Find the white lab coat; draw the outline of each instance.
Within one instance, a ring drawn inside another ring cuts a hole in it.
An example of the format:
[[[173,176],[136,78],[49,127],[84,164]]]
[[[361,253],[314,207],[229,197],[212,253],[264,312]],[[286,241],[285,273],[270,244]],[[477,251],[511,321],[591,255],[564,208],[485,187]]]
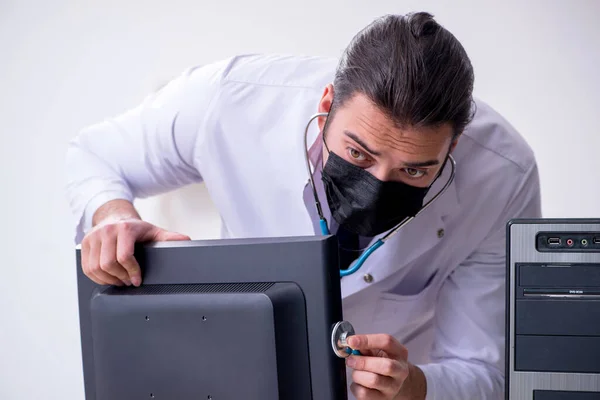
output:
[[[123,198],[131,200],[168,191],[191,183],[204,182],[223,220],[223,237],[253,237],[321,234],[316,228],[313,198],[307,195],[307,174],[303,153],[303,134],[307,121],[315,113],[325,86],[332,82],[337,60],[315,57],[249,55],[235,57],[205,66],[189,69],[131,111],[83,130],[72,143],[67,155],[68,179],[67,191],[76,222],[76,242],[81,240],[95,210],[109,199]],[[532,150],[513,128],[489,106],[477,100],[478,113],[453,153],[457,163],[456,179],[445,194],[370,257],[359,272],[342,280],[344,318],[352,322],[358,333],[391,333],[408,348],[410,361],[421,366],[428,381],[427,400],[503,399],[504,377],[505,223],[515,217],[540,217],[540,192],[537,167]],[[313,155],[320,152],[317,123],[312,124],[309,139]],[[445,173],[430,192],[434,195],[448,177]],[[327,204],[320,186],[321,203]]]

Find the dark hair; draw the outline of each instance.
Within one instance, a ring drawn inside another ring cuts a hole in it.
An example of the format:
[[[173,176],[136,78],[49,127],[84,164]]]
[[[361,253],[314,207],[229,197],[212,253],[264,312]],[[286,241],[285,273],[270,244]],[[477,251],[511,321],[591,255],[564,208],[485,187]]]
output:
[[[396,123],[402,126],[438,126],[449,122],[452,126],[455,136],[460,134],[473,118],[472,95],[474,76],[472,65],[462,45],[452,34],[437,23],[431,14],[420,12],[403,16],[389,15],[379,18],[358,33],[352,40],[343,54],[337,69],[334,82],[334,99],[331,114],[357,93],[364,94]]]

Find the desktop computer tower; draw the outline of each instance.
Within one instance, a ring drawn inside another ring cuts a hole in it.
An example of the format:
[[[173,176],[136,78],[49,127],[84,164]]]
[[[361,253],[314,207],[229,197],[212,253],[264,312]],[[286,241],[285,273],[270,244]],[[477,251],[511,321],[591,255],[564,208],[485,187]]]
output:
[[[508,223],[507,230],[507,271],[506,400],[600,400],[600,220],[576,219],[568,220],[540,219],[536,220],[515,220]]]

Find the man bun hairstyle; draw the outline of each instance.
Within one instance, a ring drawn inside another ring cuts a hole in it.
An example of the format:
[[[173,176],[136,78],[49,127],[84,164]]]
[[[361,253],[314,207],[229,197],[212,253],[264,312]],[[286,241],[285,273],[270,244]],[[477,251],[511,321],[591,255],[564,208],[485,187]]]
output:
[[[472,94],[474,83],[473,67],[462,45],[451,33],[436,22],[431,14],[424,12],[403,15],[387,15],[376,20],[358,33],[352,40],[341,57],[334,80],[334,100],[330,114],[359,92],[366,96],[399,126],[436,127],[447,123],[451,124],[455,136],[459,135],[472,120],[474,111]]]

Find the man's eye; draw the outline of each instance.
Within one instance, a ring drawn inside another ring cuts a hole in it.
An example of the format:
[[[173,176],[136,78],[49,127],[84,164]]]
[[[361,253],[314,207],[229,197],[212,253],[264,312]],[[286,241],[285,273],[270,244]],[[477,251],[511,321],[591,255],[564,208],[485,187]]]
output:
[[[366,157],[359,151],[355,149],[351,148],[349,148],[348,151],[349,154],[352,159],[358,161],[365,161],[366,159]]]
[[[424,171],[413,168],[404,168],[404,172],[412,178],[414,179],[423,177],[427,173]]]

